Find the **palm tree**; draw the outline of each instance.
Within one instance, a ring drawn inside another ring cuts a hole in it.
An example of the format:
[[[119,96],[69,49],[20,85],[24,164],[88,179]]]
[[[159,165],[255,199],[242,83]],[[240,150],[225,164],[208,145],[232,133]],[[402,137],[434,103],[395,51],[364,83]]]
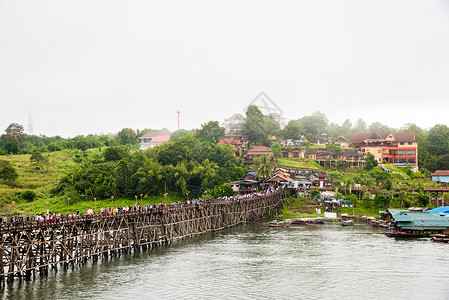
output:
[[[261,157],[256,161],[256,166],[255,175],[260,178],[261,178],[265,181],[267,179],[272,176],[275,165],[270,156],[266,155],[265,155]]]

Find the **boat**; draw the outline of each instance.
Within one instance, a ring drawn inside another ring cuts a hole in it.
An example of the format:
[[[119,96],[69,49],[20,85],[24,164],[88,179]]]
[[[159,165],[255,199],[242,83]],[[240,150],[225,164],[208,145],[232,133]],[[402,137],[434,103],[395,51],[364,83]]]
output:
[[[293,222],[291,221],[280,221],[274,220],[272,221],[271,221],[265,224],[266,226],[271,227],[286,227],[291,226],[289,225]]]
[[[343,220],[341,225],[344,226],[352,226],[354,225],[354,221],[352,220]]]
[[[434,235],[430,235],[432,240],[432,241],[436,242],[449,243],[449,235],[443,234],[432,234]]]
[[[325,219],[322,217],[318,217],[316,218],[306,218],[294,219],[290,222],[293,224],[305,225],[310,224],[323,224],[325,223]]]
[[[424,237],[428,237],[430,236],[429,234],[419,233],[410,232],[398,231],[391,231],[386,233],[386,234],[388,237],[405,238],[415,238]]]

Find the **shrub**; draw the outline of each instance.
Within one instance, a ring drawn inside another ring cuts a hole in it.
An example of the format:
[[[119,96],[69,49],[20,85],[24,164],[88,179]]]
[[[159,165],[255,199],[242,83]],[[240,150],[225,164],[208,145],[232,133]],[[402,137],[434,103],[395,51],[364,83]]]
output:
[[[24,192],[21,195],[22,199],[26,200],[27,202],[31,202],[36,199],[36,193],[30,190],[28,190]]]

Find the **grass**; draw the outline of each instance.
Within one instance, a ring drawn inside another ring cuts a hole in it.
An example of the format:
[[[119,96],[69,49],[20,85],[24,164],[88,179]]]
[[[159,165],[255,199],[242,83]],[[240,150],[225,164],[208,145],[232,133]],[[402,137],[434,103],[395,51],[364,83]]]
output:
[[[12,202],[16,201],[16,208],[22,200],[20,196],[25,191],[30,190],[36,193],[38,197],[34,205],[38,205],[40,199],[50,199],[50,192],[52,188],[58,184],[60,179],[70,170],[77,165],[73,159],[76,154],[81,154],[80,150],[66,150],[55,152],[43,153],[43,157],[48,157],[49,164],[37,171],[30,161],[30,154],[7,156],[0,157],[1,160],[8,161],[15,169],[19,176],[14,184],[9,185],[4,182],[0,181],[0,211],[5,212],[12,212],[13,208]],[[87,155],[94,155],[98,153],[99,149],[92,149],[86,152]]]
[[[306,198],[290,198],[286,200],[290,203],[282,210],[280,218],[284,220],[286,219],[323,217],[325,209],[321,206],[317,206],[315,201],[304,199]],[[373,217],[379,217],[379,208],[368,208],[358,207],[354,208],[350,207],[341,207],[338,213],[346,213],[351,216],[354,214],[355,216],[359,215],[363,215]],[[303,209],[315,211],[316,212],[309,213],[299,212],[297,211]],[[317,214],[315,208],[321,209],[321,214]]]
[[[280,167],[293,168],[297,169],[318,170],[323,170],[324,168],[322,167],[314,161],[310,159],[296,158],[279,158],[278,157],[277,162]]]

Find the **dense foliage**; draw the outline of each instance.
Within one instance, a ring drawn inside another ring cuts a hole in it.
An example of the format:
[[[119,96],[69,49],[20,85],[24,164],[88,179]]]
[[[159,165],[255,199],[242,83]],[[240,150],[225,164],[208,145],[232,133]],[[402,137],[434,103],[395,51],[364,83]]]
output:
[[[214,142],[205,141],[201,135],[203,131],[198,138],[198,133],[190,132],[185,134],[174,141],[166,143],[158,147],[131,153],[123,147],[112,146],[107,148],[102,152],[102,157],[92,158],[88,156],[83,157],[76,168],[61,180],[54,192],[58,194],[69,194],[73,197],[95,197],[99,199],[109,198],[113,196],[132,198],[136,195],[142,194],[148,196],[160,195],[167,191],[185,195],[189,194],[198,197],[206,191],[210,194],[214,194],[214,188],[226,182],[239,179],[243,176],[244,172],[234,154],[233,146],[218,144]]]

